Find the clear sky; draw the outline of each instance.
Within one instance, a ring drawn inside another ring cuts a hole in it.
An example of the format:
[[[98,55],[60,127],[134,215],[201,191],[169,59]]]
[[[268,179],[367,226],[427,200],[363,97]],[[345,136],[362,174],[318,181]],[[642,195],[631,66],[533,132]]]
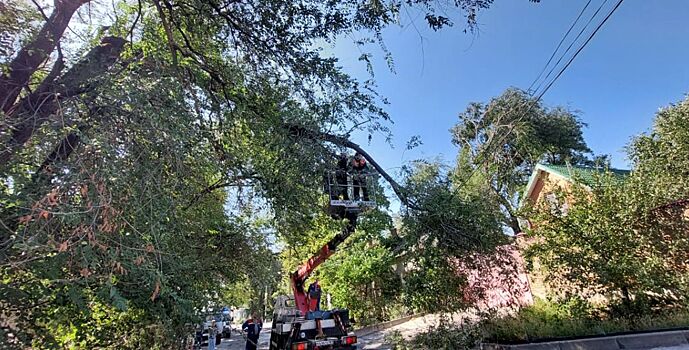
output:
[[[540,72],[555,47],[587,0],[543,0],[538,5],[525,0],[500,0],[479,15],[480,31],[475,35],[463,33],[461,19],[455,27],[436,32],[429,30],[421,16],[416,22],[417,26],[393,27],[384,32],[385,43],[393,55],[396,73],[391,73],[384,62],[382,52],[374,48],[376,80],[380,91],[392,103],[386,108],[395,122],[391,126],[394,136],[392,149],[380,135],[367,147],[383,166],[394,173],[396,167],[411,159],[440,157],[447,161],[454,161],[457,150],[450,142],[449,128],[456,123],[458,114],[472,101],[486,101],[512,85],[526,89]],[[649,130],[655,113],[659,108],[680,100],[689,90],[689,0],[626,0],[544,97],[543,102],[549,106],[563,105],[581,111],[580,116],[589,127],[584,131],[587,144],[597,154],[611,154],[613,167],[629,168],[624,149],[632,136]],[[330,49],[348,73],[363,79],[368,77],[363,64],[358,61],[359,49],[343,40]],[[405,151],[405,143],[412,135],[420,135],[424,144],[413,151]],[[583,18],[585,21],[604,0],[593,0]],[[617,1],[608,1],[605,8],[609,9]],[[361,135],[359,142],[366,146],[365,135]]]

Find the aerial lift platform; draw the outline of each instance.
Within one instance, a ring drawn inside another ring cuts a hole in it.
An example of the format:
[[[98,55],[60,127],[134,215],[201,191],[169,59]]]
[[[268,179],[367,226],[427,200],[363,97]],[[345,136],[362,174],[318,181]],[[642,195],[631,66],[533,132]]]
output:
[[[330,197],[328,212],[335,218],[348,220],[345,228],[325,245],[314,255],[290,275],[290,280],[293,296],[281,296],[277,298],[273,318],[270,343],[270,350],[356,350],[357,338],[353,331],[353,326],[347,309],[336,309],[324,311],[317,311],[309,310],[306,281],[314,270],[336,252],[338,246],[342,243],[355,231],[357,219],[361,212],[374,207],[376,202],[370,199],[375,198],[374,193],[375,187],[372,181],[377,181],[374,174],[356,175],[365,177],[369,198],[365,201],[350,194],[361,189],[356,186],[335,182],[333,174],[327,174],[325,193]]]

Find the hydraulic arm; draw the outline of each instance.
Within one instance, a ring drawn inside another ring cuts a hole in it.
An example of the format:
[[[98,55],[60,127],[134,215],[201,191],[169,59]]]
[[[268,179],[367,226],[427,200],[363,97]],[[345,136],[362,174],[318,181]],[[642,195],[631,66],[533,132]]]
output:
[[[296,307],[304,316],[309,310],[307,299],[307,294],[304,288],[305,283],[307,279],[314,270],[336,252],[337,247],[349,237],[355,230],[358,213],[345,211],[344,216],[347,219],[348,223],[341,233],[332,238],[328,243],[319,249],[319,251],[290,275],[291,283]]]

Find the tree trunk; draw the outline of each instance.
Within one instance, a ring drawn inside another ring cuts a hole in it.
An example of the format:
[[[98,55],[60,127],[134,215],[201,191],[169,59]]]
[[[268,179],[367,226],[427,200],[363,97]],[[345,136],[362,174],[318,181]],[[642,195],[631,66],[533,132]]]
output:
[[[22,89],[27,86],[31,76],[38,68],[49,56],[54,50],[57,44],[63,35],[73,15],[80,6],[91,0],[55,0],[53,12],[35,38],[22,48],[14,59],[10,64],[6,73],[0,76],[0,106],[3,112],[8,113],[14,104]]]
[[[43,123],[58,111],[60,105],[57,100],[69,98],[92,91],[97,85],[97,78],[105,74],[112,65],[118,60],[126,42],[124,39],[116,37],[107,37],[102,40],[101,45],[93,48],[87,55],[53,83],[43,85],[36,91],[20,101],[7,119],[10,124],[14,123],[9,140],[4,142],[3,148],[0,152],[0,164],[8,164],[14,154],[19,149],[31,138],[35,131],[41,127]]]

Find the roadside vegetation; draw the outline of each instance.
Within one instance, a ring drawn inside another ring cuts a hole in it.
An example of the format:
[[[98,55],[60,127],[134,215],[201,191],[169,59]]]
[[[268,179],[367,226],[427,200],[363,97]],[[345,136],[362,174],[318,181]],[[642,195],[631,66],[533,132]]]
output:
[[[461,0],[440,4],[435,1],[323,1],[167,0],[118,1],[63,0],[0,2],[0,345],[18,348],[180,349],[208,309],[233,305],[269,314],[273,297],[290,292],[286,276],[343,228],[344,223],[327,216],[322,176],[333,170],[338,152],[367,152],[351,135],[389,139],[392,120],[373,78],[360,81],[343,72],[336,57],[324,56],[321,46],[356,36],[362,60],[372,70],[371,55],[378,52],[394,71],[393,55],[385,49],[384,29],[418,18],[435,31],[458,25],[471,34],[477,27],[477,12],[488,10],[493,1]],[[622,186],[603,175],[594,188],[559,194],[559,201],[574,200],[565,216],[561,207],[520,208],[521,195],[533,168],[540,162],[606,167],[606,159],[591,152],[583,137],[584,124],[574,110],[546,106],[526,92],[512,87],[496,98],[467,106],[448,136],[458,148],[456,163],[418,160],[403,164],[396,175],[374,166],[380,180],[376,186],[378,207],[360,216],[356,232],[339,249],[348,253],[335,255],[315,272],[334,307],[349,308],[361,326],[417,312],[456,312],[471,309],[473,300],[465,294],[469,277],[458,267],[477,267],[474,257],[510,243],[524,214],[542,223],[533,228],[527,258],[551,286],[552,298],[509,317],[489,318],[483,330],[447,324],[416,338],[417,348],[450,349],[483,339],[530,339],[557,335],[568,321],[574,330],[609,329],[665,327],[683,322],[689,286],[686,282],[689,256],[685,210],[689,199],[689,104],[686,100],[659,112],[653,132],[634,138],[628,149],[635,169]],[[602,304],[572,304],[572,300],[591,296],[606,301]],[[389,213],[392,199],[401,203],[400,213]],[[540,327],[554,318],[564,326]],[[423,140],[411,138],[407,148],[419,146]],[[374,165],[375,154],[366,155]]]
[[[545,201],[540,206],[523,209],[520,215],[529,215],[534,225],[527,233],[526,256],[531,272],[543,278],[548,294],[548,300],[537,299],[533,305],[522,307],[515,305],[512,311],[480,311],[460,324],[448,323],[410,339],[403,339],[400,334],[393,334],[389,339],[400,349],[457,349],[470,348],[479,342],[522,343],[629,332],[659,330],[689,327],[689,292],[687,288],[689,227],[689,186],[689,132],[686,126],[689,119],[689,98],[658,111],[652,132],[634,137],[627,150],[634,164],[631,173],[623,179],[610,172],[595,176],[593,185],[578,185],[567,191],[555,192],[555,200]]]
[[[600,336],[631,332],[685,328],[689,326],[689,311],[682,309],[659,310],[638,315],[627,315],[611,316],[601,309],[583,307],[574,303],[553,302],[538,300],[535,304],[524,308],[514,314],[502,316],[488,315],[477,326],[482,334],[481,342],[513,344],[583,337]]]

